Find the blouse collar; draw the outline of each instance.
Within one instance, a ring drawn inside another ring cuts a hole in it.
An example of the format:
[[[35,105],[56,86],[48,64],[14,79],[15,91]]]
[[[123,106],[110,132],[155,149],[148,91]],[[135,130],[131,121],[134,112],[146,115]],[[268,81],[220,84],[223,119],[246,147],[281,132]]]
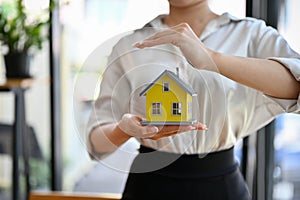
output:
[[[242,19],[237,18],[226,12],[227,13],[224,13],[215,19],[209,22],[203,32],[200,37],[201,40],[203,40],[216,31],[221,28],[221,27],[226,25],[233,21],[239,21]],[[156,28],[167,28],[169,27],[165,24],[164,24],[162,19],[167,15],[160,15],[158,16],[147,24],[145,26]]]

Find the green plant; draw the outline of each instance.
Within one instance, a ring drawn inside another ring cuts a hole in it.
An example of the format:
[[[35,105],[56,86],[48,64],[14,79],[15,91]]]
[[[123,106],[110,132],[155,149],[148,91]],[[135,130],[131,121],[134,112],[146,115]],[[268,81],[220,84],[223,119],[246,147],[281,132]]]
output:
[[[42,12],[33,16],[26,12],[26,9],[22,0],[17,0],[15,1],[5,1],[1,3],[0,8],[0,37],[1,45],[6,48],[6,53],[27,52],[31,49],[41,49],[44,41],[48,38],[46,29],[50,23],[49,12],[54,8],[54,4],[51,0],[50,6]]]

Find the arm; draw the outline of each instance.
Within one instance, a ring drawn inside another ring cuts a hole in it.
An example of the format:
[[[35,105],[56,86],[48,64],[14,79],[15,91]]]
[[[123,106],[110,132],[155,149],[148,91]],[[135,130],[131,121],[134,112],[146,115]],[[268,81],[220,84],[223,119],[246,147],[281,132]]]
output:
[[[195,34],[188,24],[184,23],[158,33],[134,45],[137,47],[142,48],[163,44],[172,44],[180,48],[180,49],[186,58],[195,68],[213,71],[221,74],[232,80],[261,91],[268,95],[279,98],[295,99],[298,97],[300,90],[300,84],[284,66],[278,62],[266,59],[258,59],[241,57],[225,55],[220,53],[214,52],[206,48],[204,45]]]
[[[296,80],[288,69],[278,62],[273,60],[263,59],[247,58],[243,57],[231,56],[213,52],[211,57],[218,67],[220,73],[228,78],[252,88],[259,90],[268,95],[279,98],[290,99],[296,99],[300,92],[300,83]]]
[[[119,123],[113,123],[96,127],[91,132],[89,136],[90,141],[94,151],[98,153],[107,153],[115,151],[116,149],[132,137],[141,138],[146,138],[150,139],[157,140],[161,138],[184,132],[191,130],[206,130],[206,126],[200,123],[192,124],[194,125],[174,126],[164,126],[158,127],[151,125],[143,126],[139,123],[143,118],[130,114],[125,114],[122,118]]]
[[[134,115],[129,114],[125,114],[122,118],[119,123],[112,123],[98,126],[91,131],[89,138],[94,151],[98,153],[107,153],[112,152],[132,137],[151,137],[155,135],[158,131],[157,127],[153,126],[141,126],[140,124],[141,118]]]
[[[99,126],[93,129],[90,134],[89,137],[89,141],[90,141],[94,151],[98,153],[106,153],[115,151],[116,149],[132,137],[128,135],[123,132],[117,125],[118,124],[106,124],[108,125]]]

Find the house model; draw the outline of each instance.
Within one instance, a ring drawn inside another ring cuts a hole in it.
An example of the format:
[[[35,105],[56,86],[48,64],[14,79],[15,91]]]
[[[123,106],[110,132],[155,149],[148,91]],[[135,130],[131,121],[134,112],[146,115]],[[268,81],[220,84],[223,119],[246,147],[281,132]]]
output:
[[[179,78],[179,71],[177,67],[177,74],[173,73],[172,71],[166,70],[162,73],[150,84],[140,93],[140,96],[146,96],[146,120],[140,123],[144,125],[148,124],[159,125],[177,125],[192,124],[196,122],[193,120],[192,107],[193,96],[197,96],[196,92],[188,85],[184,81]]]

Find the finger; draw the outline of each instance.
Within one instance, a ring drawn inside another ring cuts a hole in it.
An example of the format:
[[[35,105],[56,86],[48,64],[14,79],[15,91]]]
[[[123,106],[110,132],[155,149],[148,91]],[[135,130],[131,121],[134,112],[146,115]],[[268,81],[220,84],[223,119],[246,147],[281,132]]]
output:
[[[137,48],[142,48],[155,46],[159,45],[168,44],[172,44],[180,48],[182,39],[175,34],[170,34],[152,40],[148,39],[145,40],[136,45]]]
[[[144,119],[140,117],[135,115],[131,115],[131,117],[130,118],[137,123],[139,123]]]
[[[167,137],[172,136],[177,134],[177,133],[175,130],[173,133],[165,134],[159,134],[159,133],[151,137],[149,137],[149,139],[156,140]]]
[[[163,132],[159,132],[158,135],[163,136],[171,135],[179,133],[178,132],[178,130],[172,130],[168,131],[164,132],[166,131]]]
[[[175,45],[176,37],[177,36],[173,33],[168,34],[155,37],[151,37],[144,40],[135,44],[134,46],[138,48],[142,48],[155,46],[158,45],[171,43]]]
[[[142,121],[144,119],[140,117],[135,115],[129,114],[124,114],[120,123],[119,124],[119,128],[123,131],[129,135],[137,137],[149,137],[154,135],[158,132],[158,128],[152,125],[144,126],[141,125],[140,121]]]
[[[182,36],[186,34],[190,36],[194,34],[189,34],[189,31],[186,31],[186,28],[182,28],[181,26],[174,26],[176,27],[169,28],[163,31],[156,33],[153,35],[147,38],[142,41],[136,43],[134,46],[139,48],[143,47],[143,43],[145,43],[147,41],[153,41],[159,39],[163,37],[174,37],[174,35],[177,39],[177,40]]]
[[[206,125],[199,122],[195,123],[197,124],[193,124],[193,125],[196,129],[197,130],[208,130],[208,129]]]
[[[159,32],[143,40],[153,40],[162,37],[167,36],[171,34],[180,35],[186,35],[184,34],[191,36],[195,36],[194,32],[192,30],[188,24],[184,23],[177,25],[172,27]]]
[[[167,131],[163,130],[165,131],[162,131],[162,128],[161,128],[158,133],[149,137],[149,139],[157,140],[161,138],[170,136],[178,133],[178,128],[174,128]],[[175,127],[174,125],[173,127]]]
[[[199,122],[195,123],[197,124],[189,125],[180,125],[182,126],[173,125],[161,126],[157,129],[159,129],[159,132],[153,136],[151,137],[149,137],[149,139],[156,140],[158,140],[162,138],[172,136],[181,133],[186,132],[192,130],[208,130],[208,129],[205,124],[203,124]]]
[[[194,35],[190,33],[194,33],[188,24],[184,23],[182,23],[164,30],[157,33],[149,37],[149,39],[156,39],[156,38],[171,34],[183,34]]]
[[[186,130],[188,129],[182,130],[178,129],[178,130],[171,131],[160,133],[160,132],[149,139],[157,140],[162,138],[171,136],[176,135],[180,133],[195,129],[194,127],[193,129]]]
[[[194,130],[197,128],[193,125],[168,125],[164,126],[158,127],[160,132],[171,132],[173,131],[182,132],[190,130]]]
[[[122,119],[127,122],[131,120],[131,121],[135,121],[139,122],[143,120],[143,118],[139,117],[139,116],[128,113],[127,113],[123,115]]]
[[[145,126],[141,126],[140,132],[141,134],[141,138],[149,138],[154,136],[157,135],[157,134],[159,131],[157,127],[152,125],[149,125]]]
[[[149,40],[147,39],[151,40],[159,38],[167,35],[174,34],[178,34],[178,31],[177,33],[176,29],[175,29],[170,28],[166,29],[162,31],[158,32],[151,36],[143,40]]]
[[[180,134],[182,132],[184,132],[192,130],[196,130],[196,127],[191,125],[182,125],[184,126],[180,126],[179,130]]]

